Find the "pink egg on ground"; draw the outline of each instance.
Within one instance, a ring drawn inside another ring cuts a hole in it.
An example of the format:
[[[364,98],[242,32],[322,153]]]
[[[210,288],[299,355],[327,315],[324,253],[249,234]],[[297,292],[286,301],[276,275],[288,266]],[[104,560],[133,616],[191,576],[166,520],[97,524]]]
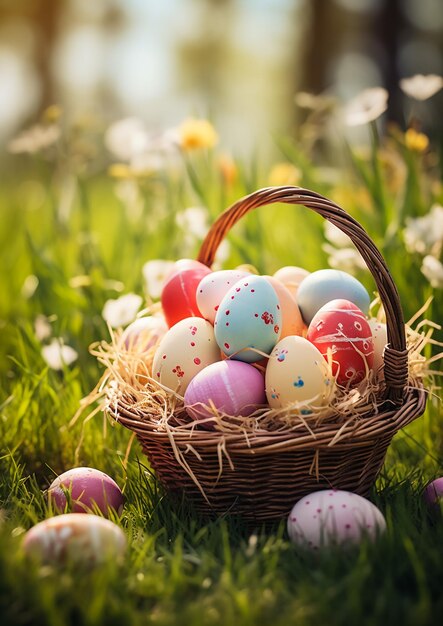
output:
[[[329,489],[314,492],[306,496],[296,503],[288,517],[287,526],[289,537],[295,544],[313,549],[337,545],[358,543],[366,537],[374,541],[386,528],[386,522],[383,515],[377,507],[368,500],[354,493],[346,491]]]
[[[332,371],[338,384],[345,386],[357,384],[363,380],[372,366],[374,358],[374,344],[371,330],[364,314],[356,305],[347,300],[337,299],[329,302],[317,311],[308,327],[307,338],[321,352],[325,359],[332,357]]]
[[[168,330],[166,322],[163,316],[150,316],[137,319],[128,326],[124,331],[121,338],[122,343],[127,351],[146,352],[158,342]]]
[[[257,369],[248,363],[232,360],[225,360],[208,366],[196,375],[189,384],[184,397],[185,406],[188,413],[192,419],[205,419],[215,415],[211,405],[219,412],[233,416],[247,416],[254,412],[259,405],[264,405],[266,401],[264,377]]]
[[[425,501],[427,505],[431,507],[435,507],[443,502],[443,477],[439,477],[428,484],[423,492],[423,496]]]
[[[106,518],[109,514],[110,509],[120,514],[123,508],[124,498],[122,492],[116,482],[106,474],[96,469],[87,467],[78,467],[67,471],[57,477],[51,484],[48,490],[48,499],[56,509],[62,512],[67,509],[73,513],[92,513],[98,509]]]
[[[162,290],[161,301],[163,312],[167,323],[170,328],[183,319],[190,317],[202,317],[196,301],[196,291],[199,284],[203,277],[212,272],[207,266],[195,261],[190,267],[188,260],[180,266],[180,260],[165,282]]]
[[[240,280],[250,274],[246,271],[234,270],[220,270],[207,275],[202,279],[197,288],[196,295],[197,304],[200,311],[204,318],[214,324],[216,313],[223,298],[230,289]]]

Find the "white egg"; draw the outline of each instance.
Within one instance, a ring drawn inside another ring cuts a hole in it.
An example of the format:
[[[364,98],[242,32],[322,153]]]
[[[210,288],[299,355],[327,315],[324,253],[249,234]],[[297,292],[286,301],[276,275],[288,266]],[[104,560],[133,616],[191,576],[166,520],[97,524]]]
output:
[[[286,288],[290,291],[291,295],[295,298],[297,293],[298,288],[300,284],[309,274],[309,272],[303,268],[295,266],[286,266],[281,268],[275,272],[274,277],[275,278],[285,285]]]
[[[198,307],[203,317],[213,324],[221,301],[228,291],[241,279],[249,275],[247,271],[233,270],[220,270],[207,275],[200,282],[196,291],[196,299]]]
[[[314,549],[347,543],[354,544],[358,543],[366,537],[374,541],[386,528],[385,518],[378,508],[368,500],[354,493],[346,491],[329,489],[314,492],[304,497],[295,504],[288,518],[287,525],[289,537],[296,544]]]
[[[375,372],[379,372],[380,375],[383,376],[381,369],[384,366],[383,355],[384,350],[388,342],[387,333],[387,327],[385,323],[380,322],[374,318],[367,320],[372,333],[374,348],[374,357],[373,368]]]
[[[309,414],[312,407],[323,407],[331,400],[334,388],[332,376],[328,364],[317,348],[306,339],[298,336],[288,336],[277,343],[270,356],[266,370],[266,393],[269,405],[273,408],[281,408],[294,403],[303,403],[302,414]]]
[[[196,374],[209,364],[221,360],[221,353],[215,339],[213,326],[207,321],[198,317],[190,317],[176,323],[164,336],[157,348],[154,357],[152,368],[152,376],[164,386],[183,395],[189,383]]]
[[[141,353],[146,352],[160,340],[169,329],[164,318],[161,314],[157,316],[150,316],[138,318],[127,327],[122,334],[121,341],[126,350]]]

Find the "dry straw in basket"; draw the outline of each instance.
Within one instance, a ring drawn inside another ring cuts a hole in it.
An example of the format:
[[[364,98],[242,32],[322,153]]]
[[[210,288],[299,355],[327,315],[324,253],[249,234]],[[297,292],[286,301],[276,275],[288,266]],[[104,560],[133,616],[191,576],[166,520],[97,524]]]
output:
[[[339,206],[315,192],[295,187],[274,187],[257,191],[240,200],[224,212],[214,223],[202,245],[198,260],[210,266],[220,243],[235,223],[251,209],[277,202],[303,205],[317,212],[347,234],[361,254],[374,278],[387,324],[388,344],[384,353],[384,380],[382,384],[369,375],[366,383],[350,393],[339,392],[326,411],[315,411],[309,416],[301,416],[295,407],[278,411],[263,407],[247,418],[214,414],[217,425],[212,431],[190,420],[183,407],[183,398],[165,389],[151,377],[150,367],[155,347],[143,355],[125,348],[117,335],[110,345],[102,342],[91,350],[106,367],[105,374],[91,398],[104,397],[104,408],[109,416],[135,433],[156,474],[169,492],[184,492],[201,512],[218,514],[233,513],[252,521],[264,521],[284,518],[298,499],[309,492],[328,487],[351,490],[365,497],[373,485],[383,463],[387,449],[394,434],[424,412],[427,394],[423,382],[428,373],[429,364],[422,355],[424,344],[431,342],[432,325],[429,334],[405,326],[397,289],[380,253],[364,229]]]

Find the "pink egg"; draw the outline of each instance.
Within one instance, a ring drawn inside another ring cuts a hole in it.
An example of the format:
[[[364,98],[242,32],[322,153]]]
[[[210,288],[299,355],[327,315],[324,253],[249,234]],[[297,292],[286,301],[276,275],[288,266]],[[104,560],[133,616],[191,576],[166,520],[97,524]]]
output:
[[[92,513],[97,509],[107,518],[110,508],[120,514],[124,503],[124,497],[116,482],[106,474],[96,469],[87,467],[77,467],[63,473],[52,482],[48,490],[48,500],[53,503],[54,507],[60,511],[65,511],[67,506],[71,513]]]
[[[122,335],[121,340],[127,350],[137,352],[146,352],[158,342],[168,330],[166,322],[163,316],[157,316],[141,317],[130,324],[125,330]]]
[[[373,364],[374,354],[374,344],[371,330],[364,314],[356,305],[349,301],[338,299],[329,302],[319,309],[313,318],[308,328],[307,338],[323,355],[327,359],[329,349],[332,356],[332,371],[338,383],[344,386],[357,384],[362,381]]]
[[[425,501],[428,506],[433,507],[437,506],[439,503],[443,502],[443,476],[434,480],[427,485],[424,491],[423,496]]]
[[[247,363],[231,360],[225,360],[208,366],[196,375],[189,384],[184,397],[185,406],[188,413],[192,419],[205,419],[215,414],[210,407],[211,403],[218,412],[234,416],[247,416],[254,412],[258,406],[266,403],[264,376],[256,368]]]
[[[377,507],[368,500],[352,492],[329,489],[314,492],[306,496],[296,503],[288,517],[287,526],[290,540],[301,546],[316,549],[333,545],[352,544],[358,543],[366,537],[374,541],[386,528],[386,523],[383,515]]]
[[[170,328],[183,319],[190,317],[203,317],[199,310],[196,300],[196,291],[199,284],[203,277],[212,272],[207,266],[197,262],[192,262],[192,266],[189,265],[189,261],[183,262],[178,261],[175,268],[166,280],[162,290],[161,301],[164,315],[167,323]]]
[[[197,288],[196,295],[197,304],[200,311],[204,318],[214,324],[216,313],[223,298],[230,289],[240,280],[250,274],[246,271],[234,270],[220,270],[207,275],[202,279]]]

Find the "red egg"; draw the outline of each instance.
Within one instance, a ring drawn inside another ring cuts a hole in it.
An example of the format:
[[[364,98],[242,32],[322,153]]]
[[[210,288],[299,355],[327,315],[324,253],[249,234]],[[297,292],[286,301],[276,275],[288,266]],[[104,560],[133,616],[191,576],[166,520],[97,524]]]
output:
[[[211,273],[210,268],[196,261],[192,261],[183,259],[177,262],[164,284],[161,296],[161,302],[165,318],[169,327],[173,326],[178,322],[188,317],[203,317],[198,308],[196,300],[196,289],[203,277]]]
[[[366,377],[368,370],[372,367],[374,358],[374,347],[371,329],[364,314],[358,307],[348,300],[338,299],[329,302],[319,309],[313,318],[308,328],[307,339],[312,342],[327,360],[329,348],[332,356],[332,370],[338,384],[345,386],[358,384]]]

